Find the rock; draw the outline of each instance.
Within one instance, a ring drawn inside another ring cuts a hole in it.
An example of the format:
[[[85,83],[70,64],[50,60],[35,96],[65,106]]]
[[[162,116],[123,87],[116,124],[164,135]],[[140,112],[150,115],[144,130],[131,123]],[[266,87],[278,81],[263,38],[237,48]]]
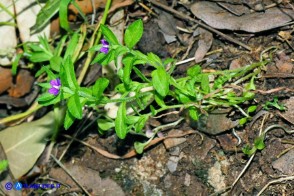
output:
[[[293,175],[294,173],[294,149],[292,149],[281,157],[272,163],[273,168],[278,170],[282,172],[283,174],[288,175]]]
[[[237,121],[233,121],[226,117],[228,113],[228,110],[224,110],[219,109],[212,111],[208,116],[204,115],[201,116],[198,121],[195,121],[191,120],[191,127],[195,128],[200,131],[211,135],[216,135],[224,132],[237,126],[240,123]]]

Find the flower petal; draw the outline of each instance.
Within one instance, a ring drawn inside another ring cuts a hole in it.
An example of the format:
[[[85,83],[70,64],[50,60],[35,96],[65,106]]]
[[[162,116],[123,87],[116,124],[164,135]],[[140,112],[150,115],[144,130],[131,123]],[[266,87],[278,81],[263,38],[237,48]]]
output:
[[[108,46],[109,46],[109,44],[105,39],[101,39],[101,44],[102,42],[103,47]]]
[[[109,48],[107,47],[103,47],[100,49],[100,53],[101,52],[105,54],[107,54],[109,50]]]
[[[57,89],[53,87],[49,89],[48,92],[53,95],[55,96],[58,95],[59,91],[59,89]]]
[[[58,78],[54,80],[51,80],[50,82],[51,86],[60,86],[61,84],[61,82],[59,78]]]

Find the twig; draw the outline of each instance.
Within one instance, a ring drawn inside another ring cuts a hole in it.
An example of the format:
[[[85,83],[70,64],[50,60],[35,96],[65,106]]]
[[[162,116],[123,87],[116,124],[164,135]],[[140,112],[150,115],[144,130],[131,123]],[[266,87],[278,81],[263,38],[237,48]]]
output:
[[[10,116],[7,117],[0,120],[0,125],[3,124],[13,121],[23,118],[24,118],[36,111],[43,107],[44,106],[39,105],[36,101],[27,111],[22,113]]]
[[[290,176],[286,177],[283,177],[276,180],[271,181],[265,185],[257,195],[258,196],[260,196],[265,190],[269,185],[285,181],[290,180],[294,180],[294,176]]]
[[[91,194],[78,182],[76,178],[72,175],[71,174],[63,164],[58,160],[57,159],[54,155],[51,154],[51,156],[56,163],[69,175],[72,179],[84,192],[85,193],[89,196],[91,196]]]
[[[83,127],[85,128],[81,129],[80,129],[74,133],[73,138],[77,137],[78,135],[78,134],[82,133],[92,125],[100,116],[96,117],[95,119],[84,127],[85,126],[84,125],[83,123],[81,127]],[[66,153],[73,142],[75,140],[71,139],[60,156],[58,160],[61,161],[65,154]],[[87,117],[89,119],[93,113],[94,112],[90,112]]]
[[[252,48],[241,42],[215,29],[214,29],[207,25],[202,23],[202,22],[186,15],[171,8],[161,3],[156,0],[149,0],[151,3],[159,7],[176,15],[176,17],[183,19],[187,21],[191,21],[196,23],[200,26],[204,28],[221,36],[227,40],[231,42],[241,46],[246,49],[250,51],[252,50]]]
[[[253,152],[255,153],[251,155],[250,159],[249,159],[244,167],[237,178],[235,180],[231,186],[231,190],[233,188],[245,172],[248,168],[252,161],[255,156],[256,152]],[[259,135],[261,135],[262,131],[261,131],[264,124],[265,118],[266,117],[264,117],[260,127],[260,131]]]

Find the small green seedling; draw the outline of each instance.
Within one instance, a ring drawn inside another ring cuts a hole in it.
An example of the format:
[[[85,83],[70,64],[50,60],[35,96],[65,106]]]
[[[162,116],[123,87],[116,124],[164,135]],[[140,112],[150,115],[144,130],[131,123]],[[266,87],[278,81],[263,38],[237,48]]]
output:
[[[253,147],[251,147],[248,145],[247,145],[242,149],[243,153],[249,156],[250,156],[256,152],[257,150],[261,150],[260,151],[264,149],[265,147],[264,141],[265,137],[266,136],[263,135],[256,137],[254,141]]]
[[[270,110],[270,108],[275,108],[281,111],[285,111],[286,109],[286,108],[283,104],[279,103],[279,102],[277,97],[273,97],[275,98],[271,101],[267,101],[264,105],[265,106],[263,106],[265,110]]]

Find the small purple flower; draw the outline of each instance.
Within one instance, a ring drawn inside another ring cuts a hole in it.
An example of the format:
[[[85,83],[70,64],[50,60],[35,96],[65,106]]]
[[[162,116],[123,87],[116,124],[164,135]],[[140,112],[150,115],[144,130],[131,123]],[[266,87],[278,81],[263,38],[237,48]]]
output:
[[[152,130],[151,129],[147,129],[146,134],[145,132],[146,137],[151,138],[154,134]]]
[[[109,43],[104,39],[101,40],[102,45],[102,49],[101,47],[100,52],[105,53],[103,54],[107,54],[109,50]]]
[[[51,88],[48,90],[49,93],[55,96],[58,95],[61,85],[61,82],[59,78],[55,79],[54,81],[54,79],[50,81]]]

